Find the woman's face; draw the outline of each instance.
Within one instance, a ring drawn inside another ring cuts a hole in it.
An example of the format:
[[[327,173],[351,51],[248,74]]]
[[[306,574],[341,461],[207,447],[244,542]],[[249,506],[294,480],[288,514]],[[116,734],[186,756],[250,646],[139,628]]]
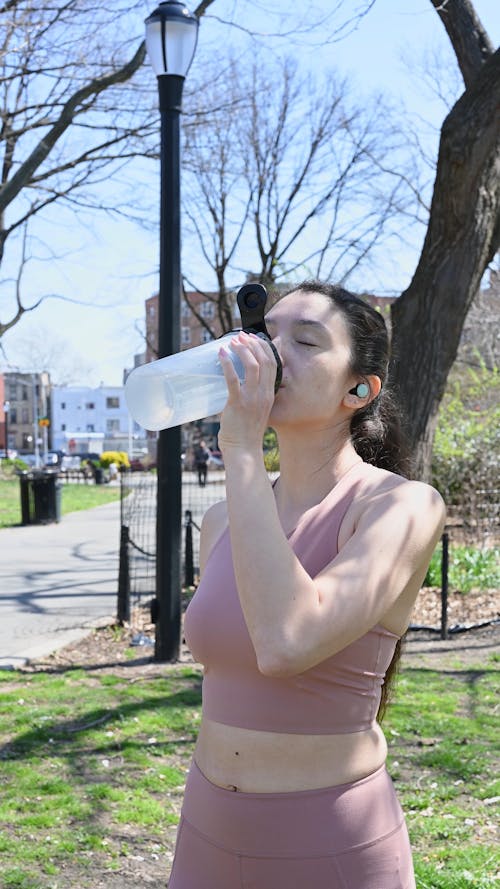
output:
[[[349,334],[342,315],[333,305],[331,300],[322,294],[296,291],[283,298],[270,309],[265,320],[270,335],[283,361],[283,382],[276,396],[270,417],[271,425],[276,426],[306,423],[310,429],[314,426],[321,428],[346,418],[345,412],[339,413],[344,397],[357,381],[350,369],[351,346]]]

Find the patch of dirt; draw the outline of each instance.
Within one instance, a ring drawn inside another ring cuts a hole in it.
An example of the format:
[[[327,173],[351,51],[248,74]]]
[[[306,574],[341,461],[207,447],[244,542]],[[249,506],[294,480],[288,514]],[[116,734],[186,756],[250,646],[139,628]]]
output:
[[[438,669],[460,662],[463,666],[472,668],[476,665],[483,665],[490,655],[499,652],[500,636],[500,590],[476,590],[466,594],[456,591],[448,593],[447,622],[447,638],[441,638],[441,592],[439,588],[423,588],[419,593],[412,618],[411,626],[419,629],[409,629],[405,639],[403,649],[403,660],[411,658],[420,665]]]

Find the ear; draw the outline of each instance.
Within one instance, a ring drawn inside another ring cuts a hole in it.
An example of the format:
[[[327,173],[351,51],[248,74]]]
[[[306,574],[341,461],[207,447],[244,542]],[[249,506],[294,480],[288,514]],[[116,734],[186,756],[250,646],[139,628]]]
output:
[[[365,407],[378,396],[381,390],[381,379],[376,375],[368,375],[368,376],[358,379],[354,387],[349,390],[345,395],[343,399],[343,405],[351,409],[358,410]]]

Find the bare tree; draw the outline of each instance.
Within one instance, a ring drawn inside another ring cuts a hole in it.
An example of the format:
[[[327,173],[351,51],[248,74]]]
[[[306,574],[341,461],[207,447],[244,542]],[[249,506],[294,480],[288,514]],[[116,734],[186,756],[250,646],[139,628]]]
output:
[[[6,246],[16,240],[21,268],[29,259],[27,228],[33,219],[55,204],[69,205],[78,213],[84,208],[120,213],[125,209],[114,199],[107,204],[101,184],[117,174],[133,157],[157,155],[157,101],[151,77],[142,78],[141,67],[146,54],[142,33],[143,4],[129,1],[97,3],[93,0],[57,0],[49,5],[32,0],[11,0],[0,5],[0,263],[5,259]],[[4,278],[0,283],[6,296],[2,298],[0,335],[18,323],[24,312],[35,307],[24,303],[19,272],[16,284]],[[204,0],[197,9],[201,16],[214,0]],[[134,20],[141,31],[131,35],[130,28]]]
[[[495,52],[469,0],[446,2],[431,0],[448,33],[464,79],[465,90],[447,116],[442,126],[438,160],[428,227],[419,262],[409,287],[391,307],[394,353],[391,371],[407,411],[409,437],[415,461],[415,476],[429,478],[433,441],[438,411],[450,369],[454,362],[467,313],[479,289],[482,276],[500,247],[500,118],[498,114],[500,95],[500,50]]]
[[[205,299],[214,303],[218,325],[223,332],[234,328],[232,291],[227,279],[249,220],[250,208],[250,195],[245,186],[245,158],[241,140],[241,129],[249,114],[250,97],[239,88],[238,63],[231,59],[225,63],[211,66],[211,75],[204,70],[204,86],[193,90],[186,103],[188,123],[185,129],[183,160],[185,166],[183,207],[188,227],[195,236],[203,257],[214,274],[216,289],[214,293],[205,293]],[[214,328],[190,300],[185,286],[184,298],[202,326],[214,336]],[[192,280],[194,276],[186,262],[185,284],[199,292],[204,292]]]
[[[356,107],[349,94],[348,84],[330,74],[321,84],[299,75],[295,64],[288,60],[246,65],[233,61],[220,78],[205,75],[211,89],[193,91],[204,100],[197,106],[187,105],[192,124],[187,128],[184,156],[187,168],[184,189],[185,212],[206,261],[214,273],[215,292],[212,298],[217,302],[222,330],[231,329],[231,282],[250,276],[270,285],[302,275],[346,279],[393,229],[394,220],[404,213],[415,215],[415,194],[408,177],[397,171],[402,159],[396,156],[403,143],[399,128],[390,125],[389,116],[379,96],[374,98],[371,107]],[[188,268],[185,277],[191,289],[198,289]],[[210,329],[206,320],[200,317],[201,324]]]

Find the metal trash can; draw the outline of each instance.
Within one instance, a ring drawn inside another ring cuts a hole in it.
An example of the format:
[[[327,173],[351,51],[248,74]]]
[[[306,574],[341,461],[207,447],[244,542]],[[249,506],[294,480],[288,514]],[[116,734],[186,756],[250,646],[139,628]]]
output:
[[[49,469],[25,471],[20,473],[21,520],[23,525],[32,524],[42,524],[61,521],[61,486],[58,471]]]

